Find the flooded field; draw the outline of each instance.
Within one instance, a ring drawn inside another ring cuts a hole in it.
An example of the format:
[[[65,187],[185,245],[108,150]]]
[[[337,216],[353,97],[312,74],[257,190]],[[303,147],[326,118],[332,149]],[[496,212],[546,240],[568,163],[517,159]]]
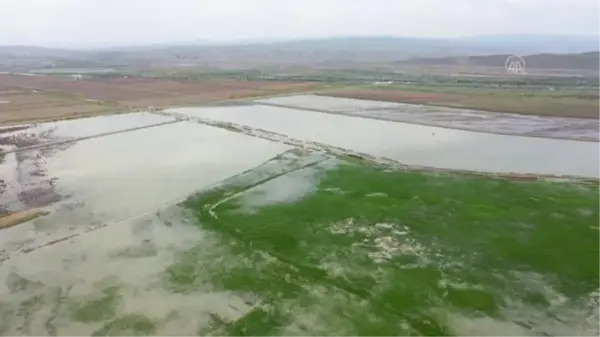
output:
[[[183,206],[193,210],[200,227],[221,235],[218,253],[198,245],[178,255],[167,271],[167,284],[181,291],[201,289],[206,282],[223,290],[243,292],[253,289],[256,306],[243,317],[233,321],[217,320],[208,334],[244,335],[595,335],[598,331],[598,293],[597,186],[574,186],[538,182],[513,185],[508,181],[416,172],[405,173],[332,158],[325,159],[265,181],[261,184],[232,182],[189,198]],[[553,243],[565,234],[575,240],[557,247]],[[564,199],[553,198],[560,193]]]
[[[255,105],[246,106],[199,108],[185,108],[169,109],[164,112],[234,123],[275,132],[306,141],[314,141],[330,145],[362,152],[379,157],[387,157],[408,165],[417,165],[453,169],[493,172],[506,172],[599,177],[599,143],[490,134],[403,123],[391,123],[386,121],[356,118],[317,112],[278,107]]]
[[[70,231],[71,222],[75,225],[82,220],[97,224],[141,214],[178,201],[195,191],[256,165],[288,148],[284,145],[270,142],[192,123],[178,123],[169,125],[90,139],[60,147],[48,147],[6,154],[1,166],[5,187],[0,199],[5,211],[12,212],[49,205],[64,211],[54,212],[42,220],[48,223],[62,222],[61,229]],[[8,232],[12,238],[19,237],[19,241],[28,241],[28,235],[38,236],[26,226],[18,226]],[[51,230],[43,240],[52,240],[54,235],[61,235]],[[220,145],[230,150],[224,152]]]
[[[135,129],[165,124],[175,120],[171,118],[145,112],[140,113],[135,113],[107,116],[102,116],[79,119],[37,124],[28,124],[16,126],[8,126],[0,127],[0,149],[7,151],[14,150],[20,148],[33,147],[44,144],[68,141],[74,139],[79,139]]]
[[[48,147],[8,153],[0,166],[5,184],[0,202],[7,212],[35,209],[44,209],[43,217],[0,231],[0,334],[78,334],[89,335],[102,328],[102,324],[114,309],[115,300],[126,298],[123,316],[128,312],[155,307],[169,323],[160,334],[195,334],[204,311],[208,321],[216,312],[224,318],[237,313],[229,307],[237,303],[243,309],[246,305],[239,295],[208,291],[192,296],[168,292],[161,287],[156,288],[156,274],[163,273],[174,253],[203,238],[202,233],[188,221],[179,207],[173,205],[195,192],[257,165],[290,148],[284,145],[191,123],[176,123],[75,142],[65,147]],[[186,313],[178,319],[168,316],[180,312]],[[119,330],[122,334],[135,333]],[[119,287],[118,295],[112,291]]]
[[[596,119],[552,117],[487,112],[483,111],[410,104],[384,102],[364,100],[311,95],[299,95],[295,96],[280,97],[256,101],[260,104],[309,110],[370,118],[391,121],[403,122],[499,134],[537,136],[541,137],[598,141],[600,137],[600,122]]]
[[[482,134],[266,106],[240,105],[230,107],[192,108],[0,128],[0,287],[0,335],[378,335],[574,335],[598,335],[598,293],[598,185],[576,179],[558,183],[543,179],[517,182],[495,177],[397,170],[375,157],[384,156],[409,164],[501,172],[598,176],[598,143]]]

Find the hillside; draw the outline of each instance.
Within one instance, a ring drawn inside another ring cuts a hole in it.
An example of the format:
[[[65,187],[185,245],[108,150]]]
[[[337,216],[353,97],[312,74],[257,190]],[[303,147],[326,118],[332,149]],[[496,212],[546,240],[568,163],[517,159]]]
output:
[[[395,37],[391,36],[376,36],[372,37],[342,37],[318,39],[310,39],[273,42],[253,42],[234,44],[215,44],[197,43],[163,46],[141,46],[135,49],[121,48],[94,51],[97,55],[120,59],[155,60],[176,62],[207,63],[234,63],[257,64],[266,63],[303,65],[342,62],[390,62],[419,57],[436,57],[443,56],[503,54],[562,53],[578,53],[600,50],[597,39],[569,37],[570,43],[563,43],[564,37],[544,36],[500,39],[496,37],[454,38],[456,39]]]
[[[420,38],[385,36],[372,37],[342,37],[269,42],[212,43],[200,41],[190,43],[170,44],[78,50],[47,48],[27,46],[0,46],[0,70],[38,68],[48,67],[49,62],[56,67],[133,67],[158,67],[187,66],[222,68],[248,68],[265,66],[344,67],[366,64],[395,62],[416,58],[452,57],[462,55],[518,54],[563,53],[579,53],[599,50],[598,37],[514,36],[499,37],[495,36],[484,36],[464,38]],[[540,63],[576,64],[578,60],[554,61],[555,56],[549,56],[550,62],[539,55]],[[469,62],[497,64],[492,58],[500,56],[489,56],[490,60],[474,58]],[[450,59],[439,61],[410,61],[416,64],[432,62],[453,63]],[[582,56],[587,67],[592,65],[587,56]]]
[[[13,45],[1,46],[0,44],[0,58],[16,58],[21,57],[25,58],[30,57],[34,57],[38,58],[45,57],[52,58],[69,57],[73,57],[82,56],[86,52],[79,50],[75,50],[55,48],[50,48],[34,46],[27,46]]]
[[[562,69],[585,70],[596,70],[600,69],[600,52],[584,52],[586,53],[568,54],[548,54],[550,53],[528,55],[524,56],[528,69]],[[408,65],[431,66],[458,66],[481,67],[503,67],[506,59],[511,54],[497,54],[499,55],[449,57],[433,58],[417,58],[399,62],[396,64]]]

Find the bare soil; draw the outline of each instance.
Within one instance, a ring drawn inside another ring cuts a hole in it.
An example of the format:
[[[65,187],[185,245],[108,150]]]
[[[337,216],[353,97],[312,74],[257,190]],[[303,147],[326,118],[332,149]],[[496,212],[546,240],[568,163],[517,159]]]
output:
[[[47,120],[59,117],[64,117],[68,118],[73,116],[88,115],[92,115],[114,110],[115,104],[104,104],[100,102],[91,102],[58,93],[45,93],[37,90],[27,89],[14,89],[9,91],[4,91],[0,90],[0,97],[5,103],[0,104],[0,123],[16,123],[31,120]]]
[[[96,79],[82,80],[45,76],[32,76],[8,74],[0,74],[0,123],[13,123],[31,120],[88,116],[110,112],[139,110],[151,107],[161,108],[177,105],[199,104],[205,102],[305,91],[315,87],[314,83],[281,82],[275,81],[232,81],[228,80],[197,82],[144,79]]]
[[[32,220],[36,218],[47,214],[48,213],[40,209],[31,209],[22,211],[9,214],[4,216],[0,215],[0,229],[11,227],[19,224],[25,222]]]

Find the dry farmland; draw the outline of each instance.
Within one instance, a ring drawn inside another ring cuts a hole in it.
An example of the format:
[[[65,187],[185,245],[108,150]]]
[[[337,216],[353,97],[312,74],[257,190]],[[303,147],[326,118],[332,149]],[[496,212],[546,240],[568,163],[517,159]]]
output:
[[[30,120],[41,120],[70,118],[100,114],[110,112],[121,112],[156,107],[161,108],[171,106],[197,104],[208,102],[310,90],[315,84],[303,83],[240,81],[183,82],[163,80],[127,79],[102,79],[80,80],[43,76],[35,76],[0,74],[0,123],[11,123]]]

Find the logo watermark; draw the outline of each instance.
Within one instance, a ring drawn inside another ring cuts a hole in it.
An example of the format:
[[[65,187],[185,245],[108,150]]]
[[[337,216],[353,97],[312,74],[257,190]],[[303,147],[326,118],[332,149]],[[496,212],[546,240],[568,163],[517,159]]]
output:
[[[515,74],[526,74],[525,70],[526,68],[526,63],[524,58],[520,56],[512,55],[508,57],[507,57],[505,61],[505,68],[508,73]]]

